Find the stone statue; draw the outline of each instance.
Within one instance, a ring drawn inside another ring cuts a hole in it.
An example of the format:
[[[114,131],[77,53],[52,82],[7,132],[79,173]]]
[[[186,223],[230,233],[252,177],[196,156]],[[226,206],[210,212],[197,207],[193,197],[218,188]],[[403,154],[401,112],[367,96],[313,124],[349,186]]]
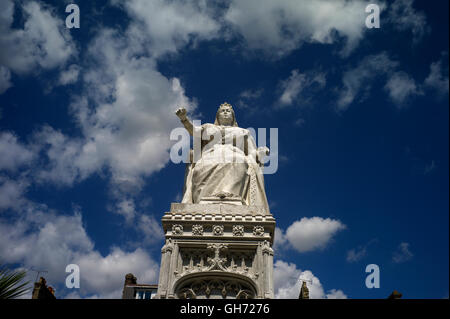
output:
[[[269,213],[269,209],[264,187],[264,180],[262,172],[262,161],[264,156],[268,154],[268,147],[257,148],[255,141],[249,130],[238,127],[234,111],[231,105],[225,102],[218,108],[214,124],[208,123],[196,127],[187,119],[185,108],[180,108],[175,112],[192,137],[201,139],[201,154],[195,154],[195,140],[193,153],[191,149],[191,159],[186,171],[184,192],[182,203],[200,204],[219,203],[226,203],[251,206],[261,206]]]

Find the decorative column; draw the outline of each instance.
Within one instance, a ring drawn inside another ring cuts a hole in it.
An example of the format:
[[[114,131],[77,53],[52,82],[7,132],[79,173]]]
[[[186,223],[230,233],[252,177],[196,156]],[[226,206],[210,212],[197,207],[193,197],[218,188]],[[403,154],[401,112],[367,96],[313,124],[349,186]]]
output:
[[[274,298],[273,283],[273,257],[274,253],[268,241],[264,241],[262,246],[262,250],[264,262],[265,269],[264,270],[264,298],[268,298],[270,299]]]
[[[162,247],[161,252],[162,253],[161,262],[159,281],[159,288],[158,290],[159,298],[166,298],[167,291],[168,287],[168,276],[170,268],[170,262],[173,249],[173,246],[171,238],[167,239],[165,245]]]
[[[173,283],[175,279],[175,273],[177,269],[178,259],[179,247],[177,241],[174,242],[173,251],[170,260],[170,265],[168,271],[167,270],[168,276],[168,286],[167,299],[171,299],[175,298],[173,288],[172,290]]]

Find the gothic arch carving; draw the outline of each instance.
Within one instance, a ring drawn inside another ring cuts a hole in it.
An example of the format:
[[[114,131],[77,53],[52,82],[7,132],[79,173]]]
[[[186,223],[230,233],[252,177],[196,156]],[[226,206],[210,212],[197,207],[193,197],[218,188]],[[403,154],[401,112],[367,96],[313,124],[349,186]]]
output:
[[[236,274],[228,274],[224,272],[216,271],[206,272],[206,273],[186,275],[178,280],[174,283],[174,294],[176,299],[255,299],[258,293],[255,283],[251,281],[248,277]]]

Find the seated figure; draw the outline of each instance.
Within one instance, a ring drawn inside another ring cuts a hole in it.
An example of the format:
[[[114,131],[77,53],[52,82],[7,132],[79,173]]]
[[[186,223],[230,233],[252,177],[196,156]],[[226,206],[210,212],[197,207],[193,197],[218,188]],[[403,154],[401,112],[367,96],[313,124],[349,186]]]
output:
[[[201,151],[199,155],[191,151],[191,161],[188,165],[185,177],[185,185],[182,203],[204,204],[209,203],[227,203],[252,206],[261,206],[269,212],[264,186],[264,180],[262,172],[262,158],[269,153],[267,147],[257,148],[255,141],[249,130],[238,127],[232,106],[226,102],[218,108],[214,124],[208,123],[195,127],[186,116],[186,110],[182,108],[178,109],[176,113],[187,130],[194,138],[194,152],[196,139],[201,140]]]

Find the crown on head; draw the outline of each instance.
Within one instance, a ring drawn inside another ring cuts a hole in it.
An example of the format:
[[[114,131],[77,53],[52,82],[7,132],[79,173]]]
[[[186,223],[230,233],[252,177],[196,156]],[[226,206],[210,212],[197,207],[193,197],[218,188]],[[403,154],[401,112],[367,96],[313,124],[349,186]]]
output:
[[[227,102],[223,102],[225,103],[221,104],[219,108],[225,107],[226,106],[232,108],[233,108],[232,105]]]

